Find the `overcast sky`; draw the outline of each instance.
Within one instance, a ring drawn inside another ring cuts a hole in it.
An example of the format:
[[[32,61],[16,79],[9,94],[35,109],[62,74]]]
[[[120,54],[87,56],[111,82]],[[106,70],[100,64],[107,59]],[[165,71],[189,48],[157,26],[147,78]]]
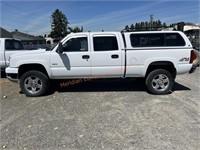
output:
[[[50,18],[55,9],[60,9],[66,16],[69,22],[69,26],[83,26],[84,31],[99,31],[103,30],[108,31],[120,31],[124,29],[125,25],[130,25],[133,23],[144,21],[149,21],[150,15],[154,15],[154,20],[160,19],[162,22],[166,22],[168,26],[169,24],[183,21],[185,22],[200,23],[200,4],[199,0],[145,0],[136,0],[122,1],[118,0],[108,1],[104,0],[98,1],[89,0],[91,1],[78,0],[80,1],[73,0],[69,1],[65,0],[45,0],[41,1],[37,0],[33,1],[25,0],[0,0],[0,26],[10,31],[17,29],[28,34],[39,35],[49,34],[51,30]]]

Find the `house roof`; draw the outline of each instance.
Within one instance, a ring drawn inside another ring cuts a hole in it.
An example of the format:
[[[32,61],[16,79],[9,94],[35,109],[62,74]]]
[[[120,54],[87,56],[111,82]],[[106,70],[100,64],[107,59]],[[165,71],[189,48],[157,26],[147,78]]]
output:
[[[10,32],[13,34],[13,38],[17,38],[21,40],[25,40],[23,41],[28,40],[46,40],[44,38],[35,36],[20,32],[18,30],[14,30],[16,31]]]
[[[6,30],[1,27],[0,28],[0,38],[13,38],[13,36],[10,32]]]

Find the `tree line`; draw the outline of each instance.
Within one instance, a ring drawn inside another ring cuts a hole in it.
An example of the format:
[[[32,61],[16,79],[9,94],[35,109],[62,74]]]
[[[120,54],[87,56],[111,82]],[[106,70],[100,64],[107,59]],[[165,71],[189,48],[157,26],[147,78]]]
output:
[[[67,17],[58,9],[57,9],[52,13],[51,18],[51,31],[49,35],[49,37],[51,37],[56,41],[58,41],[67,35],[72,32],[75,33],[79,32],[83,32],[83,27],[75,26],[77,27],[70,27],[69,24]],[[153,20],[153,18],[149,20],[151,21],[145,21],[134,23],[136,24],[126,25],[125,27],[122,31],[130,32],[141,31],[156,31],[162,28],[166,28],[168,27],[166,23],[158,19],[159,20]],[[179,22],[181,23],[174,24],[170,24],[169,28],[170,27],[175,27],[173,26],[177,25],[177,30],[183,31],[183,30],[185,23],[183,22]],[[152,14],[151,16],[153,16]]]
[[[51,37],[55,39],[55,41],[58,41],[67,35],[72,32],[75,33],[79,32],[83,32],[83,27],[77,27],[79,26],[74,27],[70,27],[69,24],[67,17],[58,9],[57,9],[52,13],[51,18],[51,30],[52,30],[50,34],[49,33],[49,37]],[[166,24],[164,21],[163,24],[160,20],[156,20],[154,21],[150,21],[140,22],[133,24],[129,25],[131,26],[126,25],[124,30],[129,32],[138,31],[144,31],[157,30],[164,27],[164,28],[168,26]]]
[[[159,19],[155,21],[148,21],[142,22],[144,21],[133,24],[129,25],[131,26],[127,25],[125,26],[124,30],[129,32],[138,31],[155,31],[161,28],[166,28],[167,26],[165,22],[162,23]]]

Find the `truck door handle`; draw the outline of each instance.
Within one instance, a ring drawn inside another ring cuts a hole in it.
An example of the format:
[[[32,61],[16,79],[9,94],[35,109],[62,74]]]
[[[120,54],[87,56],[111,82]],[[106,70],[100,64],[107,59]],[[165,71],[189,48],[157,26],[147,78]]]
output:
[[[115,59],[120,57],[118,56],[120,55],[115,54],[110,56],[112,57],[111,58]]]
[[[88,55],[84,55],[83,54],[82,59],[89,59],[91,57]]]

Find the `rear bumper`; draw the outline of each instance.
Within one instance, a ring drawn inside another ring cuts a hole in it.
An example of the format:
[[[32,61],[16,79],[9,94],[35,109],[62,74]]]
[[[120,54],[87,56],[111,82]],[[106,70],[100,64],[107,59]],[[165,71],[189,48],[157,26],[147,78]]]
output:
[[[194,72],[197,66],[196,65],[192,65],[192,66],[189,72],[190,74]]]
[[[7,69],[6,67],[6,75],[9,80],[13,82],[18,82],[18,68],[12,68],[8,67]]]

